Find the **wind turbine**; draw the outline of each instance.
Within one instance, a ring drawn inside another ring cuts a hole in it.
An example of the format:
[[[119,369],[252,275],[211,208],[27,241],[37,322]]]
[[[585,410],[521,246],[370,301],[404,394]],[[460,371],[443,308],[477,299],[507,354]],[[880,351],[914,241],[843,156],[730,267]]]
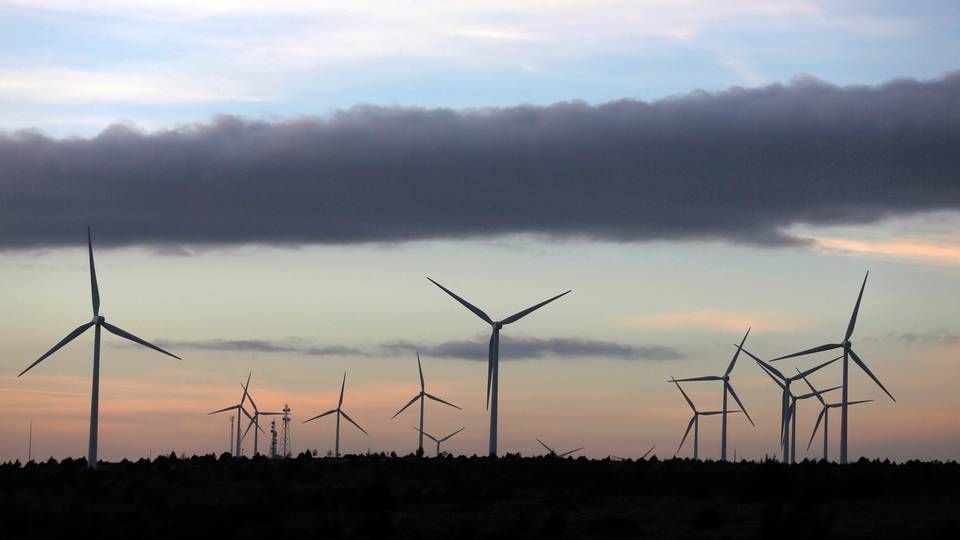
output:
[[[323,413],[309,419],[303,422],[304,424],[331,414],[336,413],[337,417],[336,422],[335,455],[336,459],[340,457],[340,420],[341,416],[347,420],[366,435],[370,435],[350,417],[346,412],[342,410],[342,406],[344,395],[346,373],[345,371],[343,378],[339,400],[336,408]]]
[[[462,410],[461,408],[438,397],[425,392],[425,385],[419,353],[417,351],[417,357],[421,391],[415,396],[391,418],[391,420],[395,418],[407,408],[419,399],[420,403],[420,416],[419,439],[418,443],[419,453],[423,454],[423,447],[424,407],[425,397],[457,409]]]
[[[847,411],[849,386],[848,382],[849,360],[851,359],[895,402],[896,400],[860,358],[853,349],[851,339],[855,326],[865,286],[869,273],[868,271],[865,276],[856,302],[843,339],[843,343],[830,343],[777,358],[771,361],[776,361],[840,348],[843,349],[843,371],[841,408],[840,463],[845,465],[848,461],[848,416]]]
[[[465,429],[464,426],[444,437],[438,439],[428,433],[424,432],[422,429],[412,426],[415,430],[426,436],[436,443],[436,457],[440,457],[440,444],[451,438]]]
[[[722,419],[721,442],[721,461],[727,462],[727,408],[728,394],[732,395],[735,400],[746,417],[755,428],[755,425],[745,407],[737,395],[730,382],[730,375],[734,368],[740,352],[750,331],[749,327],[739,346],[735,352],[725,372],[721,375],[707,376],[679,379],[675,382],[712,381],[723,381],[723,404],[721,412]]]
[[[234,457],[240,457],[241,453],[241,444],[240,413],[242,412],[248,419],[252,420],[252,417],[244,406],[245,402],[248,398],[248,389],[252,372],[248,376],[246,383],[242,385],[243,392],[241,400],[236,404],[208,413],[208,415],[216,414],[233,410],[237,410],[236,435],[236,444],[233,450]]]
[[[547,445],[541,440],[537,438],[536,440],[548,451],[549,456],[557,457],[561,458],[566,457],[584,449],[581,447],[561,453],[559,453],[555,450]]]
[[[487,388],[487,406],[490,411],[489,455],[493,457],[497,456],[498,384],[499,346],[499,335],[503,326],[510,324],[519,320],[540,308],[573,291],[567,291],[526,309],[516,313],[500,321],[495,321],[483,311],[430,278],[426,278],[492,327],[492,332],[489,344]]]
[[[823,460],[828,461],[828,444],[829,422],[829,412],[831,408],[837,408],[841,406],[841,403],[827,403],[819,393],[815,394],[821,405],[821,409],[807,447],[808,452],[822,421],[824,427],[823,440]],[[863,404],[874,401],[869,399],[867,400],[849,401],[849,405]],[[816,389],[805,376],[803,379],[813,392],[817,392]]]
[[[90,421],[88,455],[88,468],[96,468],[97,462],[99,391],[100,354],[101,327],[118,336],[155,350],[179,360],[179,357],[128,332],[116,326],[106,322],[106,318],[99,314],[100,300],[95,270],[91,232],[88,226],[88,248],[93,317],[91,321],[83,324],[75,329],[37,360],[31,364],[18,375],[18,378],[68,343],[82,334],[91,327],[95,328]]]
[[[760,359],[745,349],[740,349],[754,359],[763,370],[782,390],[781,407],[781,429],[780,440],[783,456],[783,463],[791,463],[795,461],[795,442],[791,436],[789,424],[795,404],[796,397],[791,391],[791,384],[796,381],[833,363],[841,358],[838,357],[808,369],[793,376],[788,377],[768,363]]]
[[[254,434],[254,446],[253,455],[254,457],[258,455],[258,445],[259,433],[260,433],[265,431],[259,426],[259,416],[280,416],[284,413],[278,412],[263,412],[259,411],[251,394],[247,393],[247,397],[250,401],[253,408],[254,412],[242,437],[241,440],[245,438],[252,426],[256,425],[256,430]]]
[[[676,379],[672,378],[669,382],[673,382],[677,387],[693,411],[693,415],[689,422],[680,444],[676,452],[678,453],[682,447],[691,429],[694,429],[694,443],[693,459],[698,460],[699,422],[699,416],[711,416],[720,414],[724,411],[698,411],[692,401],[679,384]],[[730,410],[731,413],[742,412],[738,410]]]

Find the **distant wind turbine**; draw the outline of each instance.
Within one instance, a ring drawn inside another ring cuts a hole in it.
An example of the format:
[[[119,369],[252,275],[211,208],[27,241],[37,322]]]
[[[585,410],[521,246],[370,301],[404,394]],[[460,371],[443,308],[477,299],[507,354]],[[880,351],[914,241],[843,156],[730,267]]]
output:
[[[780,440],[783,456],[783,463],[795,463],[795,441],[791,433],[790,423],[795,407],[795,402],[798,397],[793,394],[791,390],[792,383],[837,361],[840,357],[835,358],[792,376],[788,377],[768,363],[760,359],[745,349],[741,349],[758,363],[761,368],[782,390],[781,407],[781,429]],[[795,425],[793,431],[795,432]]]
[[[68,343],[82,334],[91,327],[95,328],[91,401],[88,456],[88,467],[95,468],[97,464],[99,392],[100,354],[101,327],[118,336],[155,350],[179,360],[179,357],[128,332],[116,326],[106,322],[105,317],[99,314],[100,300],[92,247],[92,236],[88,226],[88,249],[93,315],[92,321],[80,325],[37,360],[31,364],[18,375],[18,378]]]
[[[254,444],[253,455],[255,458],[258,454],[258,445],[259,433],[265,432],[259,425],[259,417],[264,416],[280,416],[284,414],[281,412],[264,412],[259,410],[252,396],[248,392],[247,396],[254,410],[252,417],[249,422],[247,427],[242,436],[241,440],[245,438],[252,426],[257,426],[254,435]]]
[[[822,422],[824,427],[823,440],[823,460],[828,461],[828,445],[829,423],[829,409],[841,407],[842,403],[827,403],[819,393],[815,394],[821,405],[821,409],[807,447],[808,451]],[[874,401],[869,399],[863,400],[852,401],[847,404],[851,405],[862,404]],[[803,379],[813,392],[817,392],[816,389],[805,376]]]
[[[417,357],[421,391],[416,395],[390,419],[394,419],[407,408],[417,401],[420,400],[420,421],[418,430],[419,434],[418,448],[420,453],[423,453],[424,404],[426,398],[442,403],[459,410],[463,409],[436,396],[425,392],[425,384],[420,357],[417,351]]]
[[[865,286],[869,273],[868,271],[865,276],[842,342],[827,344],[777,358],[771,361],[776,361],[841,348],[843,349],[843,370],[841,408],[840,463],[845,465],[848,461],[848,416],[847,411],[849,386],[848,382],[849,359],[853,360],[888,396],[891,400],[896,401],[892,395],[883,385],[854,351],[850,339],[854,331]]]
[[[669,382],[673,382],[681,393],[694,413],[689,422],[683,437],[679,445],[675,454],[679,452],[683,445],[691,429],[694,428],[693,457],[694,460],[699,459],[698,454],[699,432],[699,416],[710,416],[722,414],[724,411],[698,411],[692,401],[680,385],[676,379],[672,378]],[[738,410],[725,411],[727,412],[733,413],[742,412]]]
[[[426,432],[421,429],[417,428],[416,426],[412,426],[414,430],[415,430],[426,436],[436,443],[436,457],[440,457],[440,445],[465,429],[466,428],[462,427],[446,436],[438,439]]]
[[[716,375],[677,379],[676,382],[711,381],[723,381],[723,400],[721,413],[722,419],[721,442],[721,461],[727,461],[727,408],[728,394],[733,397],[746,417],[755,428],[755,425],[745,407],[737,395],[730,381],[730,375],[734,368],[741,349],[745,342],[750,331],[749,327],[739,346],[736,350],[727,368],[723,374],[718,376]]]
[[[243,391],[241,400],[237,404],[207,413],[211,415],[234,410],[237,410],[236,435],[236,444],[233,449],[233,453],[234,457],[240,457],[241,453],[241,430],[240,413],[244,414],[250,421],[253,418],[244,406],[248,397],[248,390],[252,373],[250,371],[246,383],[242,385]]]
[[[498,390],[499,344],[500,331],[503,327],[519,320],[540,308],[573,291],[569,290],[499,321],[495,321],[483,311],[430,278],[426,278],[493,328],[489,344],[487,388],[487,406],[490,411],[489,455],[493,457],[497,455]]]
[[[536,439],[548,452],[548,456],[561,457],[566,457],[584,449],[581,447],[571,450],[565,452],[559,453],[555,450],[546,444],[538,438]]]
[[[337,417],[336,422],[335,455],[336,459],[340,457],[340,420],[341,416],[347,420],[366,435],[370,435],[366,431],[349,416],[342,408],[344,394],[346,373],[345,371],[343,378],[338,404],[336,408],[323,413],[304,421],[304,424],[323,417],[336,413]]]

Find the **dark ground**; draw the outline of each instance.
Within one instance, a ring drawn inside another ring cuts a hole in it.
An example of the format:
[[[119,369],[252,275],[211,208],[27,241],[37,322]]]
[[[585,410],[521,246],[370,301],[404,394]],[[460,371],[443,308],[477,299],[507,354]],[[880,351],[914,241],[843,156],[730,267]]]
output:
[[[351,456],[339,460],[303,457],[278,461],[204,457],[101,464],[97,472],[86,470],[84,460],[0,466],[0,523],[3,538],[61,537],[186,538],[456,538],[690,538],[955,538],[960,524],[960,466],[956,463],[891,463],[865,461],[842,467],[833,464],[805,463],[789,467],[774,463],[697,463],[685,460],[624,462],[542,458],[393,458],[381,455]]]

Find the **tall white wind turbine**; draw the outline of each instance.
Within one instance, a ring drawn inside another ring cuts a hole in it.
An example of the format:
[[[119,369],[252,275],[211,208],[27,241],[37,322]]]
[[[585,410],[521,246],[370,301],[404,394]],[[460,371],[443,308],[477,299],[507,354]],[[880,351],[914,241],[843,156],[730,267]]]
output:
[[[848,461],[848,415],[847,411],[849,386],[848,382],[849,360],[852,359],[883,391],[891,400],[896,401],[892,395],[883,385],[856,353],[853,349],[851,339],[856,323],[865,285],[870,272],[867,272],[865,276],[842,342],[826,344],[802,351],[777,358],[771,361],[776,361],[836,349],[843,349],[843,370],[841,408],[840,462],[845,465]]]
[[[234,457],[240,457],[241,453],[241,429],[240,414],[245,415],[250,421],[253,418],[244,406],[249,396],[248,391],[252,372],[248,374],[248,380],[242,385],[243,391],[241,400],[236,404],[208,413],[210,415],[236,410],[237,421],[236,424],[236,443],[233,449],[233,453]]]
[[[498,387],[499,345],[499,335],[503,326],[516,322],[529,314],[573,291],[567,291],[526,309],[516,313],[500,321],[495,321],[483,311],[430,278],[426,278],[492,327],[492,332],[489,344],[487,388],[487,406],[490,411],[489,456],[497,457]]]
[[[421,391],[415,396],[390,419],[393,419],[414,403],[419,400],[420,414],[418,450],[421,455],[423,453],[424,419],[424,411],[425,399],[430,399],[457,409],[462,410],[461,408],[436,396],[430,394],[425,391],[425,384],[420,357],[417,351],[417,356],[420,384]]]
[[[349,416],[342,408],[344,394],[346,373],[345,371],[343,378],[338,404],[336,408],[323,413],[304,421],[304,424],[323,417],[336,413],[337,416],[336,421],[335,455],[336,459],[340,457],[340,418],[342,417],[346,419],[358,429],[366,435],[370,435],[366,431]]]
[[[676,379],[672,378],[669,382],[673,382],[677,387],[692,410],[693,414],[690,420],[680,443],[675,454],[679,452],[683,445],[692,428],[694,429],[693,456],[693,460],[698,460],[699,432],[699,420],[700,416],[712,416],[722,414],[724,411],[698,411],[692,401],[680,385]],[[725,411],[727,412],[733,413],[742,412],[738,410]]]
[[[571,455],[584,449],[584,447],[579,447],[575,449],[560,453],[551,447],[546,444],[541,440],[537,438],[537,442],[547,450],[549,456],[558,457],[563,458]]]
[[[97,457],[99,394],[100,351],[101,327],[118,336],[155,350],[179,360],[179,357],[128,332],[116,326],[106,322],[105,318],[99,312],[100,300],[93,255],[91,231],[88,226],[88,248],[93,317],[91,321],[83,324],[75,329],[43,355],[20,373],[18,377],[23,375],[65,345],[82,334],[91,327],[95,328],[91,401],[88,455],[88,467],[95,468],[97,464]]]
[[[788,377],[768,363],[760,359],[745,349],[740,349],[754,359],[761,368],[782,390],[781,407],[781,426],[780,441],[783,456],[782,463],[791,463],[795,461],[795,442],[792,437],[789,423],[791,419],[794,406],[795,397],[791,390],[792,383],[833,363],[841,358],[838,357],[808,369],[793,376]]]
[[[841,407],[842,403],[827,403],[820,394],[805,376],[804,380],[813,392],[817,392],[816,396],[822,406],[806,449],[809,450],[822,422],[824,428],[823,437],[823,460],[828,461],[828,457],[829,413],[830,409]],[[874,401],[869,399],[867,400],[858,400],[849,402],[848,405],[864,404]]]
[[[721,414],[722,418],[721,441],[721,461],[727,461],[727,410],[728,394],[732,396],[750,423],[755,427],[755,425],[745,407],[736,393],[730,381],[730,375],[734,368],[740,352],[750,331],[749,327],[740,344],[737,348],[723,375],[716,375],[677,379],[676,382],[711,381],[723,381],[723,400]]]
[[[440,444],[448,440],[464,430],[464,426],[444,437],[438,439],[432,435],[415,426],[412,426],[414,430],[415,430],[426,436],[436,443],[436,457],[440,457]]]

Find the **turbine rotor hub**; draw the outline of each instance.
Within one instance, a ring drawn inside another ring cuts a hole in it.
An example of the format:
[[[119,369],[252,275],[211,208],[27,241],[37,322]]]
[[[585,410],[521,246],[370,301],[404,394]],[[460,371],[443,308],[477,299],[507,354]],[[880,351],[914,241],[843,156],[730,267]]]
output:
[[[495,330],[501,330],[503,327],[503,323],[500,321],[495,321],[492,325]]]
[[[105,322],[105,317],[101,315],[95,315],[91,321],[95,324],[101,324]]]

